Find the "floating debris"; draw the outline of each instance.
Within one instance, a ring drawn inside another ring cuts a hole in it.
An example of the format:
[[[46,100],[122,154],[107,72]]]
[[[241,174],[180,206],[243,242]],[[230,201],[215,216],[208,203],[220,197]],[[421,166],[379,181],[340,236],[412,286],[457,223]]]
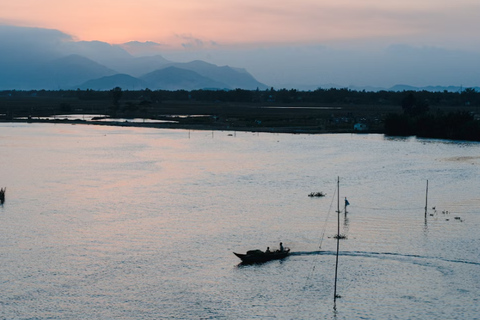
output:
[[[308,195],[310,197],[324,197],[326,194],[322,192],[313,192]]]

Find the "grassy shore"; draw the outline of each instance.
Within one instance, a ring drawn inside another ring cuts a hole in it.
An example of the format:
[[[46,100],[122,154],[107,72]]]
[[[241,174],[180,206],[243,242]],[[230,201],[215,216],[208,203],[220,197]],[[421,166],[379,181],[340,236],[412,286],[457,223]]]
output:
[[[220,130],[270,132],[303,133],[352,132],[354,124],[358,122],[368,123],[371,132],[383,132],[383,119],[387,113],[401,111],[400,107],[392,106],[356,106],[332,104],[308,104],[304,103],[294,104],[266,103],[219,103],[187,102],[167,101],[160,103],[152,103],[146,108],[130,112],[123,109],[116,114],[116,118],[125,118],[125,121],[102,121],[64,120],[64,115],[79,114],[105,115],[111,113],[110,101],[85,101],[68,98],[30,98],[0,98],[0,121],[43,122],[57,122],[96,125],[107,125],[189,129],[202,130]],[[134,122],[128,121],[129,118],[141,118],[168,121],[173,121],[168,123]],[[122,103],[131,105],[135,102],[125,101]],[[49,117],[53,120],[43,120],[38,118]]]
[[[302,133],[346,133],[355,132],[354,127],[355,123],[365,123],[369,128],[363,132],[378,133],[384,133],[384,119],[388,114],[397,113],[402,113],[402,107],[393,105],[324,104],[316,103],[277,103],[273,102],[253,103],[204,102],[190,101],[171,101],[153,102],[143,105],[137,100],[122,100],[121,104],[115,112],[117,118],[126,119],[121,121],[94,121],[79,119],[66,121],[64,115],[79,114],[104,115],[112,113],[112,102],[108,100],[83,100],[71,97],[5,96],[0,96],[0,121],[40,122],[82,124],[89,125],[110,125],[178,129],[248,131],[261,132]],[[140,118],[167,121],[162,123],[148,122],[131,122],[130,118]],[[448,112],[459,107],[442,106],[442,110]],[[41,119],[49,116],[50,120]],[[468,107],[463,108],[468,111]]]

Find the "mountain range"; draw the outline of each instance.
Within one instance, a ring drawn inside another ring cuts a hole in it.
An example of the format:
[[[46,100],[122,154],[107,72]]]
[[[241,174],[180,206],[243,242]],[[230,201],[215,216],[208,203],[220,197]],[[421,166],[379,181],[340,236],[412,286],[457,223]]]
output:
[[[41,89],[52,90],[88,89],[99,90],[109,90],[115,87],[120,87],[126,90],[139,90],[148,88],[152,90],[168,90],[223,89],[234,89],[238,88],[251,90],[268,88],[265,84],[259,82],[253,76],[243,69],[235,69],[228,66],[221,67],[202,61],[194,61],[187,63],[176,63],[168,61],[159,56],[144,58],[132,58],[126,63],[119,67],[123,72],[118,71],[114,69],[77,54],[72,54],[67,56],[52,60],[26,70],[25,69],[15,77],[10,77],[13,81],[9,82],[9,78],[0,76],[0,90],[14,89],[21,90]],[[136,77],[131,74],[138,74],[141,70],[146,73]]]
[[[152,89],[174,90],[217,89],[266,89],[271,86],[260,82],[244,69],[217,65],[199,60],[187,62],[177,62],[171,61],[157,54],[162,48],[162,44],[146,42],[133,42],[115,45],[99,41],[76,41],[73,37],[58,30],[0,25],[0,90],[71,90],[82,89],[109,90],[116,87],[128,90]],[[397,85],[392,87],[368,86],[350,86],[318,83],[314,81],[294,81],[294,77],[286,76],[278,65],[269,71],[268,76],[263,75],[263,79],[270,78],[275,89],[294,89],[306,91],[315,89],[346,88],[358,91],[378,91],[382,90],[393,91],[441,91],[458,92],[464,90],[463,86],[429,86],[417,87],[406,85]],[[346,73],[350,79],[355,74],[348,71],[357,68],[360,62],[350,65],[343,65],[334,72],[325,67],[321,68],[315,67],[315,62],[301,61],[309,67],[303,67],[300,72],[296,63],[300,59],[295,59],[288,50],[281,60],[282,65],[296,70],[296,74],[307,80],[306,74]],[[471,68],[455,70],[458,75],[468,74],[472,77],[479,77],[475,70],[479,57],[470,55],[459,55],[455,61],[461,60],[471,64]],[[141,47],[155,47],[150,56],[135,56],[130,53]],[[316,50],[315,60],[327,64],[334,63],[331,56],[319,56]],[[391,51],[390,58],[407,57],[403,49]],[[257,63],[250,64],[258,76],[261,72],[262,66]],[[278,53],[267,51],[267,59],[275,60]],[[398,67],[395,72],[382,70],[382,74],[399,74]],[[401,66],[401,62],[394,59],[394,66]],[[459,79],[453,78],[452,83],[463,83]],[[452,57],[446,54],[445,59],[439,61],[446,61]],[[415,75],[423,75],[420,71],[415,70]],[[428,64],[429,60],[423,59],[423,63]],[[476,91],[480,91],[480,87],[473,87]],[[435,71],[446,69],[436,67]],[[405,79],[398,75],[398,81]],[[177,55],[171,55],[173,60]],[[429,57],[430,52],[424,56]]]
[[[217,65],[198,60],[184,63],[170,61],[159,55],[144,57],[134,57],[120,46],[97,41],[81,42],[71,42],[60,52],[50,52],[46,50],[42,52],[33,52],[29,49],[28,42],[16,47],[10,45],[0,52],[0,83],[0,90],[73,90],[80,89],[109,90],[115,87],[120,87],[125,90],[139,90],[144,89],[159,90],[232,89],[240,88],[249,90],[266,89],[266,85],[258,81],[249,73],[243,69]]]
[[[138,77],[125,73],[116,73],[112,74],[111,70],[106,69],[102,69],[105,75],[101,77],[96,77],[84,82],[76,87],[80,89],[108,90],[117,86],[129,90],[138,90],[148,88],[152,90],[160,89],[165,90],[228,89],[234,89],[238,88],[252,90],[257,88],[264,89],[268,86],[259,82],[245,70],[232,68],[227,66],[220,67],[206,62],[197,60],[187,63],[176,63],[168,62],[153,71],[144,74]]]
[[[183,63],[170,61],[159,55],[144,57],[135,57],[118,47],[103,43],[96,43],[88,42],[81,52],[85,55],[73,53],[51,59],[43,57],[36,60],[27,54],[24,61],[21,56],[13,58],[0,53],[0,68],[4,69],[0,74],[0,90],[74,90],[78,89],[107,90],[119,87],[125,90],[141,90],[147,88],[153,90],[196,90],[200,89],[221,90],[241,89],[252,90],[258,89],[265,90],[268,86],[258,81],[244,69],[225,66],[219,66],[199,60]],[[460,86],[434,86],[418,87],[406,85],[396,85],[390,88],[349,86],[348,89],[360,91],[403,91],[460,92],[464,89]],[[302,88],[304,90],[326,89],[335,88],[340,89],[346,87],[333,84],[320,85]],[[474,87],[475,91],[480,91],[480,87]]]

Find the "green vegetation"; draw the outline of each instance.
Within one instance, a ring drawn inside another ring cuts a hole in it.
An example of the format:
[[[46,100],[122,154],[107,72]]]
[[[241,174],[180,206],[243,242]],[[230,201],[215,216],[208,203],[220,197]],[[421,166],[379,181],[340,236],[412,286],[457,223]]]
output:
[[[76,98],[82,100],[113,100],[118,102],[121,98],[128,100],[134,100],[140,97],[153,101],[187,101],[220,102],[271,103],[293,104],[299,103],[336,104],[369,105],[401,105],[413,97],[418,102],[426,102],[430,107],[441,106],[480,106],[480,93],[470,88],[465,89],[461,92],[451,92],[447,91],[439,92],[421,91],[417,92],[409,91],[398,92],[392,91],[380,91],[376,92],[351,90],[346,88],[342,89],[319,89],[312,91],[299,91],[292,89],[245,90],[241,89],[229,90],[194,90],[190,91],[182,90],[173,91],[163,90],[157,90],[153,91],[148,89],[136,91],[123,90],[117,87],[109,91],[81,90],[69,90],[49,91],[45,90],[21,91],[16,90],[0,91],[0,98],[11,97],[25,97]]]
[[[402,101],[403,114],[389,114],[385,120],[385,134],[397,136],[408,136],[415,135],[419,137],[458,140],[467,140],[480,141],[480,121],[475,119],[475,115],[474,111],[458,110],[446,112],[438,109],[435,113],[431,112],[427,100],[420,100],[411,92],[406,95]],[[477,93],[473,90],[467,90],[461,95],[471,98],[475,103],[478,109]],[[465,101],[466,105],[471,105],[470,99]]]
[[[422,137],[470,140],[479,140],[479,122],[480,93],[472,89],[466,89],[460,92],[405,91],[401,92],[387,91],[372,92],[343,89],[319,89],[312,91],[302,91],[282,89],[252,90],[181,90],[173,91],[148,89],[136,91],[123,90],[118,87],[108,91],[81,90],[37,91],[0,91],[0,119],[11,121],[19,117],[29,117],[33,120],[37,117],[67,114],[94,114],[125,118],[139,117],[152,119],[177,121],[177,127],[190,128],[200,127],[204,129],[319,133],[326,132],[354,132],[353,128],[356,123],[364,123],[370,132],[385,133],[389,135],[416,135]]]

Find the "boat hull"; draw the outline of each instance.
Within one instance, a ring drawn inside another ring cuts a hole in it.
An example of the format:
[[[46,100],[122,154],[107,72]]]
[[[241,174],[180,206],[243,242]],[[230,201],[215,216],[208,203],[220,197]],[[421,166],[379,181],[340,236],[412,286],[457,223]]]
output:
[[[290,250],[288,249],[281,252],[277,251],[269,253],[261,252],[257,252],[250,254],[246,254],[234,253],[237,257],[241,259],[244,264],[262,263],[274,260],[278,260],[283,259],[290,255]]]

